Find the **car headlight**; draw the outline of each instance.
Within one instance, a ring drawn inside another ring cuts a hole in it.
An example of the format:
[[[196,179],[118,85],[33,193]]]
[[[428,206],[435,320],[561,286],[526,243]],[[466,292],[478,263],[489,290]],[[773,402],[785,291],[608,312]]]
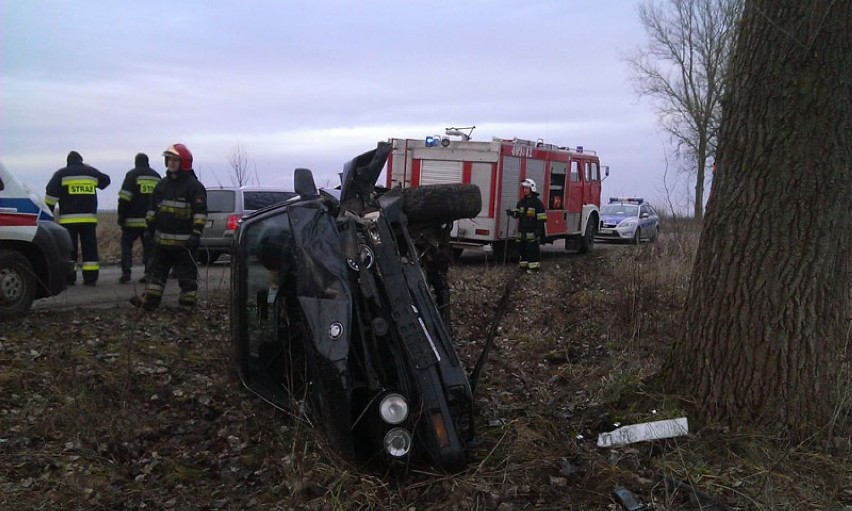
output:
[[[387,432],[384,438],[384,444],[386,452],[392,456],[397,457],[401,457],[407,455],[411,447],[411,436],[409,432],[402,428],[394,428]]]
[[[379,407],[379,412],[382,419],[389,424],[399,424],[407,418],[408,414],[408,406],[407,402],[403,396],[397,393],[390,393],[381,400]]]
[[[635,219],[629,219],[622,221],[619,225],[619,227],[628,228],[636,226],[639,222]]]

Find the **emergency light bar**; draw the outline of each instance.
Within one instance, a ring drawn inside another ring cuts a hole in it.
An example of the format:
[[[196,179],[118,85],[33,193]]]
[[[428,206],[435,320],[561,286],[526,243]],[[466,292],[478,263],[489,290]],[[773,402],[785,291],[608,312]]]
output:
[[[448,147],[451,142],[449,138],[439,136],[435,135],[436,136],[427,136],[425,140],[425,147],[436,147],[439,145],[443,147]]]
[[[632,197],[609,197],[609,204],[616,203],[639,204],[644,204],[644,198]]]

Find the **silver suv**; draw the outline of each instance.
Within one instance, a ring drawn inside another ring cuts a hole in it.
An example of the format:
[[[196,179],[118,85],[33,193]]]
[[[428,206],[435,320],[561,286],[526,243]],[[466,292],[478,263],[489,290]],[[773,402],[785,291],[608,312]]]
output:
[[[296,196],[295,192],[282,188],[259,186],[244,186],[242,187],[212,187],[207,189],[208,215],[206,227],[202,235],[199,252],[199,258],[201,263],[213,264],[221,254],[230,254],[234,238],[234,233],[241,218],[251,212],[268,206],[286,201]]]

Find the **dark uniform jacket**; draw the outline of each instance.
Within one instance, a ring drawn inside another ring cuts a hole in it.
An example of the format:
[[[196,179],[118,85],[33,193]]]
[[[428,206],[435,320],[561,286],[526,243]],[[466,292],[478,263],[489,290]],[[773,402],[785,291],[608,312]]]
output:
[[[197,179],[192,171],[181,171],[176,180],[166,176],[158,182],[153,192],[149,209],[147,213],[147,229],[151,234],[156,245],[163,248],[183,248],[192,235],[200,236],[206,224],[207,214],[207,200],[206,189]]]
[[[98,204],[96,190],[106,188],[110,183],[110,177],[95,168],[83,163],[81,157],[76,158],[69,155],[68,166],[56,171],[47,185],[45,195],[45,203],[53,210],[58,201],[60,205],[61,216],[59,220],[59,224],[96,224]]]
[[[518,230],[523,235],[537,236],[541,238],[544,236],[544,224],[546,220],[546,215],[544,206],[537,193],[533,192],[529,196],[521,198],[517,204],[515,212],[515,216],[519,219],[518,224]]]
[[[118,215],[119,223],[123,228],[142,229],[146,228],[146,216],[149,209],[151,196],[161,176],[147,165],[138,163],[135,168],[127,172],[118,197]]]

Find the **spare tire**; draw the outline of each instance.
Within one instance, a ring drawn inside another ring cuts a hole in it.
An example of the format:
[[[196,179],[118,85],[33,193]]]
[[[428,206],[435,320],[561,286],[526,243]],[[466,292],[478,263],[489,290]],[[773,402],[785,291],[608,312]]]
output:
[[[406,215],[410,223],[431,223],[442,224],[463,218],[472,218],[477,216],[481,210],[482,204],[481,194],[478,186],[470,184],[453,183],[443,184],[425,185],[403,189],[403,211]]]

